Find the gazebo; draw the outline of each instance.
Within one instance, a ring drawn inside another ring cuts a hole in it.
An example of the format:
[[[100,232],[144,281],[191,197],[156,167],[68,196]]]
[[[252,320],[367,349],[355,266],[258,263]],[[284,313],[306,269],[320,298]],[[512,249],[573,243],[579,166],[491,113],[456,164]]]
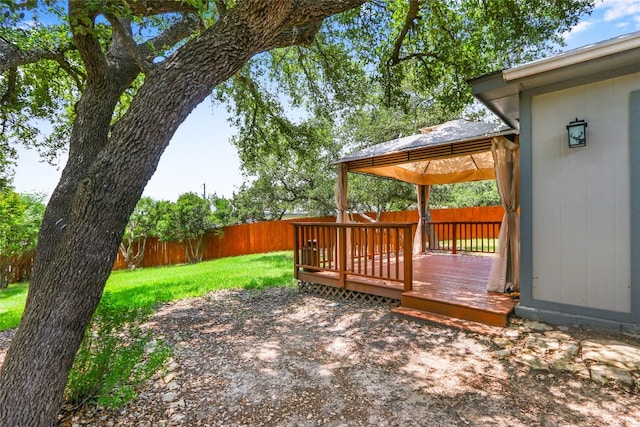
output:
[[[419,271],[418,266],[414,267],[413,257],[425,252],[427,231],[425,221],[431,185],[496,179],[505,212],[500,229],[498,255],[493,260],[488,280],[484,278],[486,291],[501,292],[518,289],[519,279],[519,191],[518,130],[490,123],[456,120],[422,129],[420,134],[403,137],[372,146],[337,160],[338,172],[336,189],[337,221],[333,226],[296,224],[296,276],[299,280],[392,297],[397,293],[403,307],[415,293],[414,270]],[[382,176],[416,184],[419,221],[414,233],[412,225],[390,223],[356,224],[347,222],[348,172]],[[394,287],[395,281],[403,285],[396,293],[388,291]],[[502,319],[493,324],[503,324]]]

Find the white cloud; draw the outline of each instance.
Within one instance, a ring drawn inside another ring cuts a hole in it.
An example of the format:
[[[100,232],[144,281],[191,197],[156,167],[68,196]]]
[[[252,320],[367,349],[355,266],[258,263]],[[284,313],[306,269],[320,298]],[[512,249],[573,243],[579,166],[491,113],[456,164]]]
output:
[[[605,22],[610,22],[618,20],[622,18],[625,19],[632,19],[634,20],[638,17],[632,15],[640,15],[640,0],[601,0],[596,2],[595,9],[604,11],[604,15],[603,18]]]
[[[571,29],[567,36],[572,36],[578,34],[591,28],[596,24],[592,21],[581,21],[573,27]]]

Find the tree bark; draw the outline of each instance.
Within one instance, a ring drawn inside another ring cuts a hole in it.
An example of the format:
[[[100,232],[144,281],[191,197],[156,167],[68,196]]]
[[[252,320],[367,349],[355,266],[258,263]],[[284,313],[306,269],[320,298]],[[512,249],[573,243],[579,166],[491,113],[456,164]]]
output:
[[[152,68],[125,115],[112,127],[110,122],[119,96],[131,83],[139,71],[131,55],[110,50],[102,57],[97,43],[89,36],[76,36],[76,44],[85,64],[88,82],[78,103],[70,144],[69,159],[43,218],[28,298],[21,324],[12,342],[0,374],[0,426],[46,426],[55,424],[68,375],[85,329],[99,301],[116,256],[129,217],[177,128],[194,108],[210,94],[213,88],[237,72],[255,54],[269,49],[309,41],[308,33],[298,39],[294,27],[311,25],[331,15],[361,5],[365,0],[271,0],[241,1],[219,21],[198,37],[191,40],[164,62]]]

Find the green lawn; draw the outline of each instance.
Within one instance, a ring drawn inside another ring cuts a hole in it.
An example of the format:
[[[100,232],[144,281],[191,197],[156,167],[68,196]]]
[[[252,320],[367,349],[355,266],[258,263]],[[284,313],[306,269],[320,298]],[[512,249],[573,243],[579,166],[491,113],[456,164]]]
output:
[[[262,289],[266,287],[293,284],[293,254],[289,252],[275,252],[277,253],[258,254],[227,258],[204,262],[194,265],[186,265],[113,272],[107,282],[104,294],[109,296],[112,303],[140,307],[153,306],[159,303],[190,297],[203,295],[210,291],[233,288],[252,289]],[[23,311],[27,292],[28,284],[14,284],[0,291],[0,331],[17,326]]]

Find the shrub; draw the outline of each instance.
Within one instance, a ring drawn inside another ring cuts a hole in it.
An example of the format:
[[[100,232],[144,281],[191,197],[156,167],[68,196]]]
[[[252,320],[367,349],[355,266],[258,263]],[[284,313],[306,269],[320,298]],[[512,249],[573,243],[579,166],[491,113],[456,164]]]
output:
[[[91,323],[87,329],[75,359],[66,387],[65,397],[68,403],[76,405],[89,401],[94,401],[103,406],[111,408],[118,408],[137,397],[136,388],[160,370],[171,354],[171,348],[153,339],[151,331],[142,331],[141,324],[148,319],[152,312],[150,308],[132,308],[114,304],[109,297],[105,295],[95,313]]]

